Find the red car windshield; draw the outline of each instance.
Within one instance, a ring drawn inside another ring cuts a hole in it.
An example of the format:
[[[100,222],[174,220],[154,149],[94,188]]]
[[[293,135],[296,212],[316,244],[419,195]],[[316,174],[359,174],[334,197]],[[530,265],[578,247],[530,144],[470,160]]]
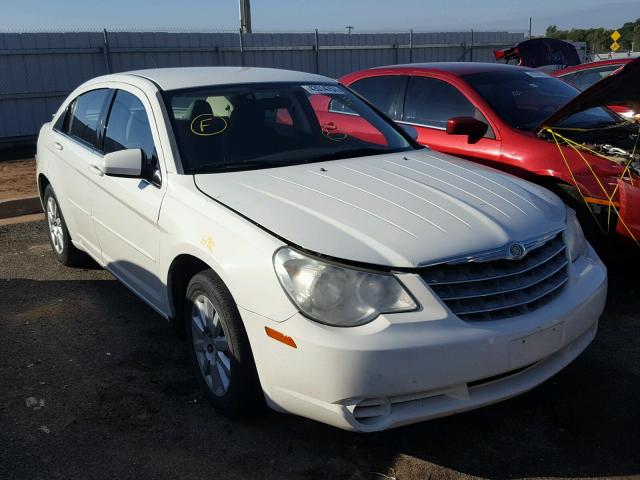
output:
[[[580,93],[577,89],[556,78],[551,77],[542,72],[534,70],[515,70],[511,72],[488,72],[465,75],[464,79],[491,107],[503,120],[513,127],[522,130],[532,130],[539,126],[544,120],[574,98]],[[573,114],[555,126],[570,127],[578,127],[611,125],[619,122],[620,118],[604,108],[596,107]]]

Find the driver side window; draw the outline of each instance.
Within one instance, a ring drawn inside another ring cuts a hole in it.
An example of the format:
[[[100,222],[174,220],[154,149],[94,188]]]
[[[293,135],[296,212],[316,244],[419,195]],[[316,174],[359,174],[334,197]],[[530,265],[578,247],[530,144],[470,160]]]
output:
[[[483,114],[454,86],[444,81],[427,77],[411,77],[406,95],[403,121],[417,124],[432,128],[445,130],[448,120],[454,117],[472,117],[489,125]],[[494,138],[490,125],[484,137]]]
[[[161,176],[157,153],[154,143],[150,125],[144,105],[136,96],[126,91],[117,90],[109,115],[105,132],[103,149],[105,154],[126,149],[141,149],[143,153],[143,176],[153,184],[157,185],[161,184]]]

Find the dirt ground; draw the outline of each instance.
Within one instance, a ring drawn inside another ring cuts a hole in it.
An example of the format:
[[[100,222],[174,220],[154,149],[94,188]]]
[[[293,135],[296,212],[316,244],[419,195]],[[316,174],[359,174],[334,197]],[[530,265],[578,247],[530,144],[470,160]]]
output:
[[[206,402],[195,381],[187,360],[185,344],[176,338],[171,327],[106,272],[98,268],[72,269],[55,263],[42,222],[0,226],[0,479],[93,479],[289,479],[400,480],[537,477],[640,477],[640,287],[636,279],[640,265],[636,251],[609,262],[610,286],[607,308],[594,343],[567,369],[529,393],[484,409],[377,434],[359,435],[297,417],[268,412],[248,420],[230,420],[217,414]]]
[[[15,198],[29,197],[37,195],[35,159],[28,159],[9,161],[0,161],[0,200]]]

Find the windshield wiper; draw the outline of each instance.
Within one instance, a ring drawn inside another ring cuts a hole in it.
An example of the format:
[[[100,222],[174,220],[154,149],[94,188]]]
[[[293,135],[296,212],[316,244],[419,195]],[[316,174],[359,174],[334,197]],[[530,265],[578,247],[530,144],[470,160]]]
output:
[[[395,153],[399,151],[403,151],[405,149],[390,149],[370,147],[361,148],[331,152],[315,156],[309,158],[305,163],[309,163],[326,161],[337,160],[347,158],[353,158],[372,155],[387,154]]]
[[[201,165],[193,168],[189,171],[190,174],[213,173],[220,173],[267,168],[271,168],[290,165],[292,164],[292,162],[280,161],[265,161],[256,160],[254,161],[249,161],[230,164],[222,164],[218,163]]]

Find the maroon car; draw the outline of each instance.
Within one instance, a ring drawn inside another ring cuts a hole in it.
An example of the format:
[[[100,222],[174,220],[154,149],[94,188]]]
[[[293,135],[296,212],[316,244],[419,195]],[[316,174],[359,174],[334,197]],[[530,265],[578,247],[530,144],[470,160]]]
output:
[[[592,86],[598,81],[609,76],[611,74],[634,59],[632,58],[622,58],[620,59],[604,60],[576,65],[552,72],[551,75],[559,78],[573,86],[579,90],[583,91]]]
[[[563,80],[581,91],[591,87],[597,82],[607,77],[620,68],[634,59],[632,58],[623,58],[619,59],[606,60],[581,64],[552,72],[552,75]],[[612,105],[608,107],[626,117],[630,118],[639,113],[626,106],[620,105]]]
[[[557,193],[578,212],[586,231],[595,239],[597,229],[617,232],[636,241],[640,240],[640,149],[636,149],[640,126],[602,106],[634,103],[640,96],[637,87],[640,76],[639,58],[582,93],[570,85],[539,70],[511,65],[484,63],[445,63],[413,64],[376,68],[353,73],[340,79],[400,124],[411,126],[417,130],[419,142],[436,150],[472,160],[519,176],[549,188]],[[334,112],[332,122],[338,130],[341,122],[349,122],[349,112]]]

